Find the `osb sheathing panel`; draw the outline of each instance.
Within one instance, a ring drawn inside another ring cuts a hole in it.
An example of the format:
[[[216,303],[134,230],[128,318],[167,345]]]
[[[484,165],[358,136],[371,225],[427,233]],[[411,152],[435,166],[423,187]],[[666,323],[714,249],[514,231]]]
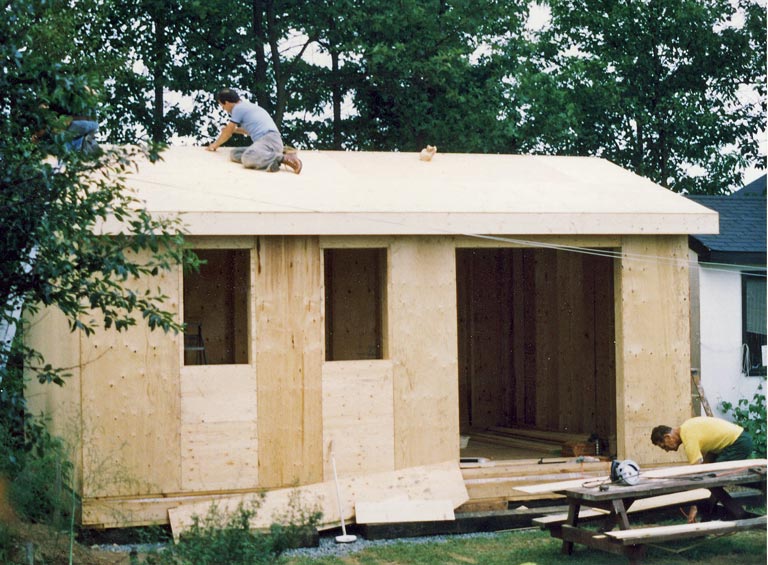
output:
[[[257,410],[259,453],[259,482],[261,487],[270,488],[323,481],[322,410],[322,377],[321,260],[321,251],[316,237],[265,237],[258,239],[256,248],[255,299],[256,319],[254,336],[257,377]]]
[[[394,415],[395,467],[399,469],[459,458],[458,369],[457,358],[456,291],[455,251],[452,239],[440,237],[428,238],[404,237],[393,240],[390,251],[388,297],[390,352],[394,367]]]
[[[683,454],[668,454],[650,443],[651,428],[659,424],[677,426],[691,414],[689,331],[689,288],[687,241],[686,236],[642,237],[624,237],[621,260],[616,262],[616,314],[617,388],[618,458],[631,458],[644,464],[683,461]]]
[[[149,329],[140,319],[136,326],[122,332],[111,330],[97,331],[92,337],[81,337],[82,363],[82,404],[88,409],[83,411],[83,438],[84,496],[112,496],[170,492],[176,492],[180,489],[179,384],[179,336]],[[179,306],[178,273],[174,271],[145,280],[141,285],[131,281],[128,285],[141,291],[148,288],[154,291],[159,287],[168,298],[162,306],[169,311],[177,311]]]
[[[181,377],[181,465],[182,487],[183,491],[197,491],[224,490],[240,488],[254,488],[258,486],[258,464],[256,374],[254,366],[247,365],[216,365],[183,367]]]
[[[333,480],[333,474],[329,450],[333,450],[338,477],[352,476],[375,472],[394,470],[393,362],[389,360],[367,360],[360,361],[326,362],[323,366],[323,414],[324,480]]]

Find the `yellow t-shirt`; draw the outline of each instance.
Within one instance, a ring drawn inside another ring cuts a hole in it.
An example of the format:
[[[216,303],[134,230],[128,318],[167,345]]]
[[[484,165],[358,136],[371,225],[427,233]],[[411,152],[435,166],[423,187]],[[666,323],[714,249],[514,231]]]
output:
[[[688,460],[692,465],[709,453],[718,453],[735,442],[742,432],[743,428],[733,423],[713,417],[694,417],[684,422],[680,428],[680,435]]]

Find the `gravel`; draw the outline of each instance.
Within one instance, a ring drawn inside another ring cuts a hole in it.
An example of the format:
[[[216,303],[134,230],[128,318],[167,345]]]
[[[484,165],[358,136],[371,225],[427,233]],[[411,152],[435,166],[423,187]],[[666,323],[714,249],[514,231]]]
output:
[[[318,547],[299,548],[286,551],[284,555],[289,556],[319,557],[324,556],[343,556],[359,552],[368,547],[384,546],[405,543],[409,544],[440,543],[453,539],[480,537],[495,537],[500,532],[482,532],[478,533],[441,535],[420,537],[399,538],[382,540],[366,540],[358,535],[356,542],[348,543],[338,543],[334,540],[336,535],[321,535]]]
[[[288,550],[283,554],[288,557],[297,556],[313,557],[342,556],[353,554],[369,547],[385,546],[403,543],[410,544],[441,543],[451,539],[479,537],[494,537],[500,532],[484,532],[464,534],[457,534],[375,540],[367,540],[359,536],[353,543],[337,543],[334,538],[341,532],[334,532],[330,534],[325,534],[320,536],[318,547],[307,547]],[[156,544],[100,544],[92,545],[91,548],[103,551],[128,553],[132,551],[143,553],[162,550],[165,544],[154,543]]]

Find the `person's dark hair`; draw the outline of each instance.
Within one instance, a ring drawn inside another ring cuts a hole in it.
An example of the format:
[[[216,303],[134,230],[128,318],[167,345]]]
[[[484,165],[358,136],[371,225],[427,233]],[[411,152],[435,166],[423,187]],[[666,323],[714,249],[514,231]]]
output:
[[[222,88],[217,94],[217,101],[222,103],[227,102],[236,103],[240,101],[239,95],[233,90],[229,88]]]
[[[653,428],[651,435],[651,440],[654,445],[658,445],[663,442],[664,436],[672,432],[672,428],[665,425],[660,425]]]

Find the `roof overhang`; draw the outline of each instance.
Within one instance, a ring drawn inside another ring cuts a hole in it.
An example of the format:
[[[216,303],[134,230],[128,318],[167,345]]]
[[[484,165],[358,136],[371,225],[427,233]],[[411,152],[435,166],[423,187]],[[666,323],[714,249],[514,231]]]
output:
[[[421,161],[416,153],[306,151],[299,154],[305,165],[300,176],[286,171],[271,173],[249,170],[229,161],[226,148],[212,154],[199,147],[173,147],[163,153],[163,161],[156,164],[140,162],[138,172],[128,175],[128,184],[153,214],[180,216],[191,235],[380,235],[392,234],[435,235],[485,234],[491,235],[640,234],[655,235],[672,234],[718,233],[717,213],[600,158],[579,157],[457,154],[437,154],[431,162]]]

